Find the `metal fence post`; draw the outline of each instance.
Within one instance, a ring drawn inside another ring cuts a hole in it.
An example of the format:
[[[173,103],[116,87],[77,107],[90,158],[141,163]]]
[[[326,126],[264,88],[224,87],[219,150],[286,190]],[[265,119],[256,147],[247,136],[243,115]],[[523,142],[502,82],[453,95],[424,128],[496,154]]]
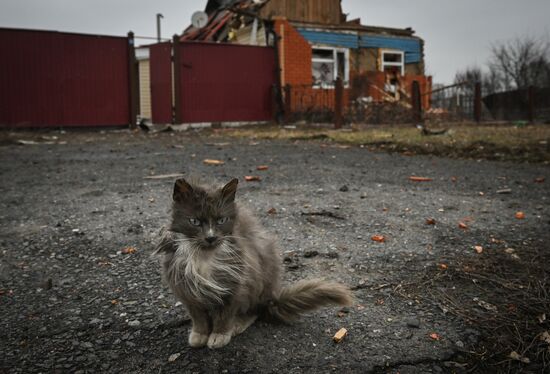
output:
[[[528,97],[528,119],[529,123],[533,124],[535,121],[535,90],[533,86],[529,86],[527,91]]]
[[[129,96],[130,128],[135,129],[137,126],[137,117],[140,111],[139,104],[139,78],[138,63],[136,59],[135,50],[135,45],[134,34],[131,30],[127,35],[128,51],[128,60]]]
[[[182,122],[181,91],[181,72],[180,51],[179,36],[175,34],[172,41],[173,57],[173,67],[174,93],[174,120],[175,124],[181,124]]]
[[[482,94],[481,85],[480,81],[475,83],[474,94],[474,121],[478,123],[482,122],[481,121],[482,111]]]
[[[291,87],[288,83],[284,88],[285,93],[284,102],[285,107],[284,110],[284,114],[285,122],[289,124],[291,117],[292,105],[291,107],[292,95],[292,89]]]
[[[341,129],[343,121],[343,82],[341,78],[337,78],[335,82],[335,88],[334,92],[335,96],[334,109],[334,123],[335,129]]]
[[[412,93],[411,97],[412,101],[413,116],[413,120],[417,123],[422,123],[423,120],[422,115],[422,99],[420,89],[420,85],[418,81],[414,80],[412,83]]]

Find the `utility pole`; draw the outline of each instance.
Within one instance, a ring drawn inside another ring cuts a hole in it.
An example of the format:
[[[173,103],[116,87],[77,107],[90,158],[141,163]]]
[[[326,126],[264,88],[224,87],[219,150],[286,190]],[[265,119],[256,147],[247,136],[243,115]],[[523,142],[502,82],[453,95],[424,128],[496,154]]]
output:
[[[157,23],[157,40],[159,44],[161,41],[161,19],[164,18],[162,14],[158,13],[157,13],[156,17]]]

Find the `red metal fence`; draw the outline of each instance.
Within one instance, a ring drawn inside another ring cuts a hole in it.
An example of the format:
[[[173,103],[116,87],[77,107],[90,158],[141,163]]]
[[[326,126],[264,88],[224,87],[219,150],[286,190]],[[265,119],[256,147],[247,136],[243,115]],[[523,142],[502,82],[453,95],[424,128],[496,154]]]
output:
[[[151,98],[152,122],[159,124],[167,124],[173,122],[172,83],[172,44],[169,42],[151,45],[149,48],[150,54],[150,76]]]
[[[275,52],[273,48],[263,47],[213,43],[182,42],[177,44],[174,55],[175,63],[176,107],[176,123],[183,123],[238,121],[266,121],[273,119],[273,88],[277,77]]]
[[[132,122],[136,98],[131,95],[133,85],[130,78],[132,72],[133,42],[131,37],[114,37],[27,30],[0,29],[0,127],[96,126],[126,125]]]

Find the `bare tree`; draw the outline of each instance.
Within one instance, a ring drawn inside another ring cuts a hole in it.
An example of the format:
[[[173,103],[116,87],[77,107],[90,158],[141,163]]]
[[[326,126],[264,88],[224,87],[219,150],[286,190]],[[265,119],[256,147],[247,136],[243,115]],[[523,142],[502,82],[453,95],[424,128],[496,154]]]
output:
[[[484,76],[483,72],[481,68],[477,66],[472,66],[474,67],[469,67],[463,70],[461,70],[456,73],[454,83],[457,84],[462,84],[471,83],[471,84],[482,81]]]
[[[460,84],[464,92],[468,94],[473,94],[475,83],[482,83],[483,93],[485,95],[497,92],[502,89],[502,77],[496,72],[492,70],[487,71],[477,66],[473,66],[457,72],[454,80],[454,84]]]
[[[530,86],[536,86],[543,87],[549,84],[550,59],[549,44],[547,41],[530,37],[524,37],[522,38],[516,38],[507,42],[498,43],[492,46],[492,56],[489,64],[489,68],[494,77],[499,81],[499,87],[506,90],[526,88]]]

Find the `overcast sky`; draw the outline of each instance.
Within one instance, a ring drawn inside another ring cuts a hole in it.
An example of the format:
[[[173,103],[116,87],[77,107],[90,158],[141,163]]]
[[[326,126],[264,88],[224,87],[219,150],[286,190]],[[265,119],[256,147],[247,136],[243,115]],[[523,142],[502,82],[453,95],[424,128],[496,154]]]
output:
[[[472,65],[483,65],[489,58],[491,43],[525,35],[550,39],[550,0],[349,0],[343,0],[344,11],[351,18],[361,17],[363,24],[396,27],[411,27],[425,40],[427,73],[434,76],[434,82],[443,83],[452,82],[456,71]],[[0,27],[42,29],[113,35],[124,35],[131,29],[136,35],[154,37],[156,33],[155,13],[164,14],[163,27],[163,37],[168,37],[183,30],[190,22],[191,13],[204,9],[207,0],[157,0],[153,1],[137,0],[0,0]]]

